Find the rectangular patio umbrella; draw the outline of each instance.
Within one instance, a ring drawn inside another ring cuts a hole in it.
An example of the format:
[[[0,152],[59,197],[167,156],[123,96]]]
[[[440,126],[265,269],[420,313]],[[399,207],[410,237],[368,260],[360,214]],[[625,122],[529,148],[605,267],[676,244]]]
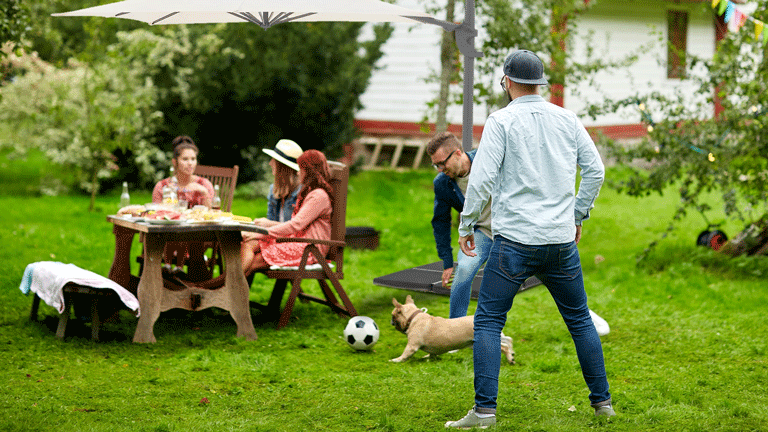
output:
[[[319,22],[324,21],[369,22],[417,22],[441,26],[446,31],[454,31],[458,47],[465,57],[463,123],[463,147],[466,152],[472,148],[473,71],[474,65],[473,59],[482,55],[474,49],[474,37],[478,34],[474,27],[474,0],[466,0],[464,23],[460,25],[440,20],[424,13],[377,0],[126,0],[118,2],[68,12],[52,14],[58,17],[81,16],[113,17],[137,20],[153,25],[162,24],[223,23],[250,22],[267,29],[274,25],[287,22]]]

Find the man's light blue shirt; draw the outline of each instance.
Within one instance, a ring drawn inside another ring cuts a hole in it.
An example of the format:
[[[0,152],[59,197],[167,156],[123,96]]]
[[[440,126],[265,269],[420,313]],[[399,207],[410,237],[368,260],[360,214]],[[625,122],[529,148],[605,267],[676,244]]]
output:
[[[577,226],[588,218],[605,176],[604,166],[594,143],[575,113],[547,102],[540,95],[527,95],[516,98],[506,107],[490,115],[486,123],[471,172],[458,234],[465,237],[473,233],[473,228],[486,201],[492,196],[492,230],[494,235],[500,235],[512,241],[530,245],[559,244],[574,241]],[[581,181],[577,195],[575,191],[577,166],[581,168]]]

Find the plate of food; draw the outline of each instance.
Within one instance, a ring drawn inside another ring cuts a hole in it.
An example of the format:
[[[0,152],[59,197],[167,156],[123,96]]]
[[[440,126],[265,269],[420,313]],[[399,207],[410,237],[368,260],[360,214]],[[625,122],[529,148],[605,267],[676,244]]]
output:
[[[234,215],[231,217],[231,221],[243,224],[252,224],[254,223],[253,219],[250,218],[245,216]]]
[[[151,210],[144,214],[145,222],[153,224],[163,224],[167,225],[176,224],[180,224],[185,222],[180,212],[172,210]]]
[[[118,210],[117,215],[127,219],[134,220],[131,218],[136,218],[141,217],[146,210],[147,210],[145,206],[141,205],[128,205]]]

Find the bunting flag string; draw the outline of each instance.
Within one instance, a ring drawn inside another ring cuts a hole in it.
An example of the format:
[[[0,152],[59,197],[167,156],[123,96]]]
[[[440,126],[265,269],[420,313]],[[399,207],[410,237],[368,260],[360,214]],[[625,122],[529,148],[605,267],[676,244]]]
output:
[[[733,31],[738,31],[745,25],[747,21],[751,21],[754,25],[754,35],[756,40],[759,40],[761,35],[763,32],[765,23],[764,22],[749,15],[740,10],[734,3],[728,0],[712,0],[711,6],[719,16],[724,16],[724,22],[729,25],[729,29]],[[763,44],[768,43],[768,37],[763,34]]]

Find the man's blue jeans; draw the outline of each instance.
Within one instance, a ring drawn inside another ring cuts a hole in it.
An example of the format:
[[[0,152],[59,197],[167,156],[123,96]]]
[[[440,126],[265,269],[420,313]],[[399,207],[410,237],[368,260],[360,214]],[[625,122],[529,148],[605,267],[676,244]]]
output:
[[[475,402],[477,412],[495,413],[500,366],[500,342],[499,335],[505,324],[507,316],[519,287],[528,277],[536,275],[542,280],[552,296],[572,336],[585,381],[590,391],[591,405],[610,400],[609,386],[607,380],[601,343],[590,316],[584,287],[579,255],[575,243],[534,246],[520,244],[496,235],[483,276],[474,323],[474,344]]]
[[[457,258],[458,264],[455,272],[450,294],[450,305],[449,318],[455,318],[463,317],[467,315],[471,294],[472,283],[481,266],[486,263],[493,241],[479,230],[475,230],[474,235],[476,256],[472,257],[466,255],[459,249]]]

